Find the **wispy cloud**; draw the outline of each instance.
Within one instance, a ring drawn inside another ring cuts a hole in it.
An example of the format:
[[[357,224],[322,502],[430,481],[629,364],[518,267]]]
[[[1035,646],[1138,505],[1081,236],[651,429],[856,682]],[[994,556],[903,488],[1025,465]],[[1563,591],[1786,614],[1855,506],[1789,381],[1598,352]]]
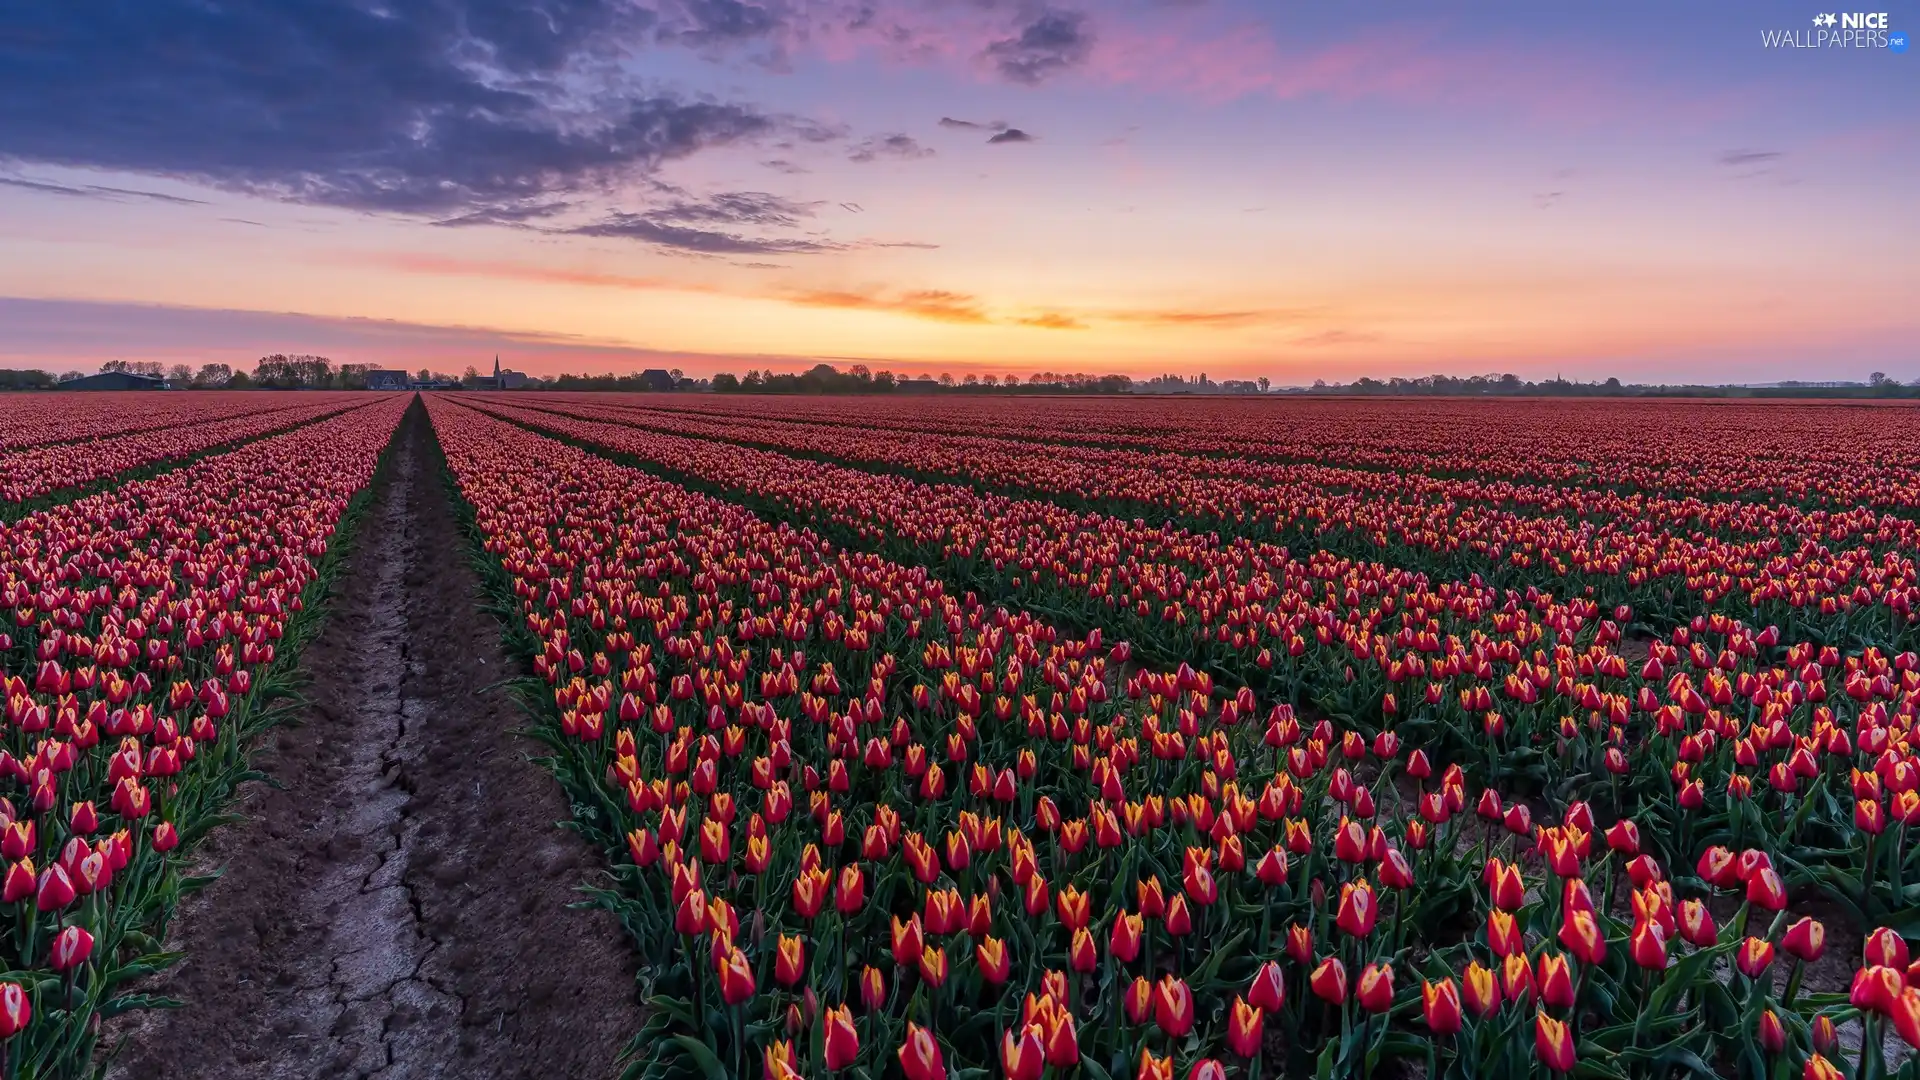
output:
[[[849,149],[848,159],[857,163],[866,163],[885,158],[900,160],[918,160],[934,156],[936,152],[931,148],[925,146],[909,135],[897,133],[863,140]]]
[[[1371,332],[1334,329],[1293,339],[1291,344],[1302,347],[1313,348],[1324,348],[1373,343],[1382,340],[1381,335]]]
[[[1283,317],[1286,313],[1264,310],[1205,310],[1160,309],[1156,310],[1121,311],[1107,313],[1103,317],[1111,321],[1160,326],[1176,326],[1229,328],[1246,326],[1271,321]]]
[[[1016,324],[1035,328],[1055,330],[1080,330],[1087,329],[1088,324],[1075,317],[1056,312],[1047,312],[1038,315],[1023,317],[1013,320]]]
[[[1722,152],[1717,158],[1719,164],[1730,167],[1748,167],[1778,160],[1784,155],[1781,151],[1754,149],[1735,149]]]
[[[811,290],[784,294],[782,300],[801,306],[889,312],[942,322],[966,324],[985,324],[993,321],[982,308],[977,297],[969,294],[943,290],[911,290],[897,293]]]
[[[988,138],[987,143],[991,145],[1009,143],[1025,143],[1035,141],[1035,136],[1019,128],[1009,128]]]
[[[206,201],[163,193],[128,189],[101,185],[72,185],[14,177],[0,177],[0,184],[18,189],[59,196],[121,202],[131,200],[144,200],[174,205],[191,206],[209,205]]]

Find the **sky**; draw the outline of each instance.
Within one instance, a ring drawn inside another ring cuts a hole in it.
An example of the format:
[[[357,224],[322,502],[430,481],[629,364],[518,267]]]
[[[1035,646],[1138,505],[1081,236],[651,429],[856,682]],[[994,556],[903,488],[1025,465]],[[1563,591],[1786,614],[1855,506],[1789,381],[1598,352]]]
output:
[[[1911,248],[1920,184],[1920,58],[1898,45],[1920,8],[1888,11],[1889,32],[1821,46],[1823,1],[1711,3],[1625,0],[1387,0],[1370,4],[1221,0],[129,0],[6,5],[0,12],[0,366],[91,370],[107,359],[247,365],[264,352],[322,352],[337,361],[444,370],[501,363],[533,374],[677,367],[692,375],[853,363],[905,373],[1161,372],[1295,384],[1441,372],[1641,381],[1920,378],[1920,261]],[[1807,47],[1768,47],[1783,32]]]

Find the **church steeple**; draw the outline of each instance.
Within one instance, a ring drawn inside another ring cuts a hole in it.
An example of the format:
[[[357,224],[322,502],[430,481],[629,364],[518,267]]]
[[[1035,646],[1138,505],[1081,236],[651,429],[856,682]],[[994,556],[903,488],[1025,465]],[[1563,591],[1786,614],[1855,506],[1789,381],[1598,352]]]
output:
[[[500,377],[501,369],[498,354],[496,354],[494,363],[493,376],[497,384]]]

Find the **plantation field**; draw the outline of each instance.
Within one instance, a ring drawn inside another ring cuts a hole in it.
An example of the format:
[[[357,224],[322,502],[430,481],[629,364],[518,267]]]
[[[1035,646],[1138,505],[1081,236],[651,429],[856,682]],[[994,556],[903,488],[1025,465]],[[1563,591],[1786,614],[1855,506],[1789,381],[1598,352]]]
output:
[[[0,582],[9,606],[0,843],[11,922],[0,930],[0,1044],[8,1077],[261,1075],[755,1077],[1847,1077],[1920,1076],[1920,859],[1906,834],[1920,819],[1920,626],[1920,415],[1904,406],[1737,402],[743,397],[524,393],[93,395],[57,424],[37,398],[0,398]]]

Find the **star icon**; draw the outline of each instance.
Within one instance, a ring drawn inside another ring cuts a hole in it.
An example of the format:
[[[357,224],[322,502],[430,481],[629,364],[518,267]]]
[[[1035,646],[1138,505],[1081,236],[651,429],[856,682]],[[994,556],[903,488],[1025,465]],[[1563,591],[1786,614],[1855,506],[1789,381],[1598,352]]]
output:
[[[1828,27],[1833,27],[1837,22],[1837,18],[1833,13],[1828,13],[1823,15],[1824,24]]]

